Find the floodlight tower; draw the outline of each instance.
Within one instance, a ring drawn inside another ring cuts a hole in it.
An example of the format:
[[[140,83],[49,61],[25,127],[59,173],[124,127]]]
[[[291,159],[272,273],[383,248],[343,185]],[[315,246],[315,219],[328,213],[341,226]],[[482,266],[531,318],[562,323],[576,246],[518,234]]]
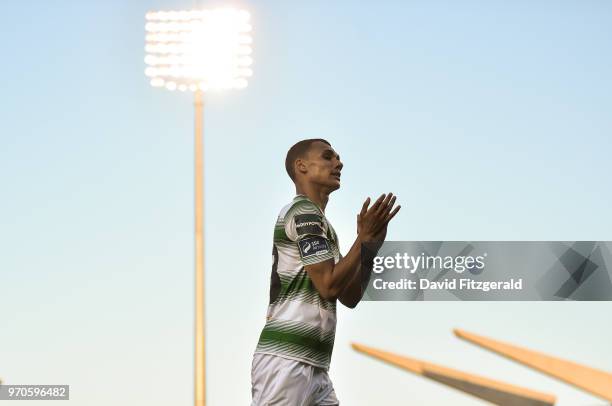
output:
[[[154,11],[146,13],[146,64],[145,75],[150,78],[151,85],[155,87],[164,87],[169,90],[190,91],[194,93],[195,116],[195,367],[194,374],[195,406],[205,406],[206,399],[205,389],[204,277],[203,164],[203,93],[210,91],[247,87],[247,78],[252,75],[251,36],[250,14],[246,11],[232,8],[219,8],[176,11]]]

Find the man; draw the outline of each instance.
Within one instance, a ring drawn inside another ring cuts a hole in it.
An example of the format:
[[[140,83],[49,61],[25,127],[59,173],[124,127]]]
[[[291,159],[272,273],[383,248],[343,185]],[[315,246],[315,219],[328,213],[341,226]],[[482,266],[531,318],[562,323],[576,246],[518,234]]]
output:
[[[286,169],[296,188],[296,197],[280,211],[274,230],[273,261],[267,321],[263,329],[254,355],[252,369],[252,386],[253,406],[288,406],[339,405],[328,373],[335,335],[337,299],[348,308],[354,308],[361,299],[371,272],[360,267],[362,242],[383,242],[386,236],[387,225],[401,207],[393,208],[396,198],[391,193],[382,196],[369,208],[370,198],[366,199],[357,218],[358,235],[347,255],[341,257],[336,233],[324,214],[330,193],[338,189],[343,166],[339,156],[327,141],[320,139],[307,139],[299,142],[289,149],[285,163]]]

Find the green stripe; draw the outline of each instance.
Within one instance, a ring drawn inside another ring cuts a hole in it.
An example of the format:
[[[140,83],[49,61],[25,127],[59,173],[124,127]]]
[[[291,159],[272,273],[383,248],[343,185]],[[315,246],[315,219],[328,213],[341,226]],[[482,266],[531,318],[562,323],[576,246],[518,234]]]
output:
[[[313,202],[306,198],[303,199],[296,201],[288,211],[283,219],[285,223],[286,221],[292,217],[297,214],[304,214],[308,213],[315,214],[322,216],[325,216],[318,207]]]
[[[291,241],[286,234],[284,226],[276,226],[274,230],[274,242],[291,242]]]
[[[298,271],[298,273],[291,279],[287,280],[288,284],[285,289],[281,292],[281,296],[285,296],[300,292],[315,293],[318,295],[318,292],[315,287],[310,278],[303,268]]]
[[[329,354],[332,352],[333,344],[325,343],[316,339],[306,337],[296,334],[281,332],[280,331],[268,330],[265,327],[260,336],[260,342],[267,341],[285,342],[300,345],[322,353]]]
[[[274,302],[274,303],[278,305],[287,300],[296,300],[316,305],[326,310],[331,311],[335,311],[335,302],[326,300],[320,297],[319,293],[306,271],[302,267],[296,275],[287,276],[280,273],[279,274],[281,282],[281,291]]]

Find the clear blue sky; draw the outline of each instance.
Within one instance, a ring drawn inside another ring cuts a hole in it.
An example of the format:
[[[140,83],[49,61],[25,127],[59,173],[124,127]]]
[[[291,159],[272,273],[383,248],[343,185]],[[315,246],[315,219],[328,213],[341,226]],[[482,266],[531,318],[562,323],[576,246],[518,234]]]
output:
[[[233,4],[250,9],[254,28],[254,74],[246,90],[208,96],[205,111],[208,371],[210,405],[244,405],[250,402],[250,362],[266,314],[273,224],[278,211],[294,194],[282,165],[287,148],[300,138],[328,138],[344,160],[343,187],[333,195],[327,211],[346,252],[355,236],[355,216],[364,197],[394,190],[404,207],[388,233],[392,240],[610,240],[612,97],[612,3],[603,1],[440,1],[359,3],[351,1],[324,2],[245,1],[241,3],[196,2],[203,5]],[[12,1],[3,3],[0,130],[0,311],[0,376],[8,383],[71,384],[71,405],[190,405],[192,397],[193,249],[192,107],[190,95],[151,88],[144,76],[144,15],[148,10],[193,8],[195,1]],[[470,397],[363,357],[349,349],[351,340],[559,395],[559,405],[596,404],[595,398],[459,341],[450,332],[456,326],[608,370],[612,369],[611,303],[423,303],[363,303],[355,310],[340,310],[331,375],[343,405],[479,404]]]

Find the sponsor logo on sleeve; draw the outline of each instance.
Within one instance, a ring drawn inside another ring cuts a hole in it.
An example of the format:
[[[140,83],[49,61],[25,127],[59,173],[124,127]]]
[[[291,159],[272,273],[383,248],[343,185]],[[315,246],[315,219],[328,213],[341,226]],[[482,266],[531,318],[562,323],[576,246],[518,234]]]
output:
[[[299,241],[298,243],[300,252],[302,258],[307,258],[327,254],[330,250],[328,242],[325,238],[321,237],[310,237]]]
[[[324,235],[323,221],[322,217],[316,214],[300,214],[295,216],[295,220],[296,230],[298,237],[308,235]]]

